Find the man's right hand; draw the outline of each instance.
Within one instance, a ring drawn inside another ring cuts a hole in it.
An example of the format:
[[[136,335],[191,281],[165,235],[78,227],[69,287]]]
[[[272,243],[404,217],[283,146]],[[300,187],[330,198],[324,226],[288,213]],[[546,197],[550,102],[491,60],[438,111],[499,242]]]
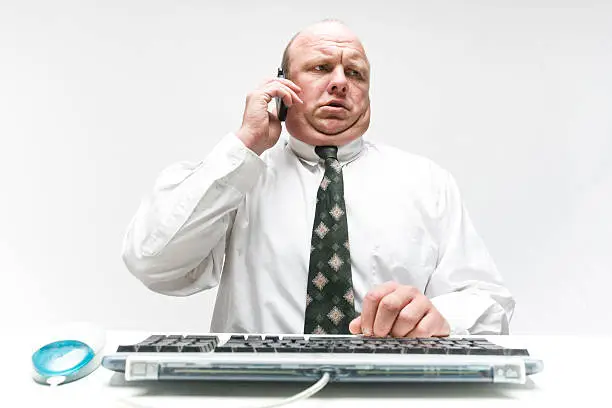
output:
[[[274,78],[264,83],[257,89],[247,95],[246,104],[243,116],[243,122],[241,127],[236,134],[239,139],[250,149],[259,155],[276,144],[279,138],[281,131],[281,123],[275,113],[268,112],[268,105],[274,97],[280,97],[289,108],[296,103],[304,103],[297,94],[301,92],[301,88],[289,80],[281,78]]]

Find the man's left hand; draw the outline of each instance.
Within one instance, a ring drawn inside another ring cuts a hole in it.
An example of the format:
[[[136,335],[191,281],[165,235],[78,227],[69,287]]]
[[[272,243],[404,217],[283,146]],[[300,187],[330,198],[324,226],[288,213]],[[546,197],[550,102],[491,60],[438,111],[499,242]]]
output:
[[[396,282],[387,282],[376,287],[367,293],[363,301],[362,314],[350,323],[349,329],[352,334],[363,334],[367,336],[384,337],[389,335],[393,337],[439,337],[448,336],[450,332],[450,326],[446,320],[433,305],[431,301],[416,288],[406,285],[401,285]]]

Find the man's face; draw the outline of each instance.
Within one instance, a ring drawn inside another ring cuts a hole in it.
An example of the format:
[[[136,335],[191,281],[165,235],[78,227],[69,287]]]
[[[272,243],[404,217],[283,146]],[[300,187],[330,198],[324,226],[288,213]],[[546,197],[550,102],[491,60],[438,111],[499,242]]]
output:
[[[302,91],[299,95],[305,104],[295,104],[289,109],[286,124],[288,131],[296,138],[313,145],[343,145],[361,136],[368,129],[370,117],[369,86],[369,63],[359,40],[344,25],[327,23],[315,26],[297,37],[290,48],[290,66],[289,79],[301,87]]]

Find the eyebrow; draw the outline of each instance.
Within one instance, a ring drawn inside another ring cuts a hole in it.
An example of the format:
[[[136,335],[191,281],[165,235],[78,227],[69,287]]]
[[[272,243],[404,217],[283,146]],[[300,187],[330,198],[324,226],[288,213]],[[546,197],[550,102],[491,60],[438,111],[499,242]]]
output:
[[[346,58],[347,62],[353,65],[362,70],[369,70],[368,65],[366,61],[363,57],[356,53],[355,56],[352,55]],[[314,56],[305,60],[305,65],[309,65],[316,62],[329,62],[337,58],[336,57],[319,51],[319,55]]]

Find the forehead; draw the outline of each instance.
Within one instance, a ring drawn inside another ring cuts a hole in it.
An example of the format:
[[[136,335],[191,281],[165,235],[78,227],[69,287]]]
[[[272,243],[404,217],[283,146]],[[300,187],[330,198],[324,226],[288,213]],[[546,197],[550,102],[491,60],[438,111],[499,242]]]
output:
[[[363,46],[357,37],[345,27],[337,24],[325,24],[310,28],[301,33],[296,37],[292,46],[292,59],[299,60],[310,59],[314,57],[332,57],[337,56],[341,53],[344,58],[348,58],[352,60],[360,60],[367,63],[367,57]]]

